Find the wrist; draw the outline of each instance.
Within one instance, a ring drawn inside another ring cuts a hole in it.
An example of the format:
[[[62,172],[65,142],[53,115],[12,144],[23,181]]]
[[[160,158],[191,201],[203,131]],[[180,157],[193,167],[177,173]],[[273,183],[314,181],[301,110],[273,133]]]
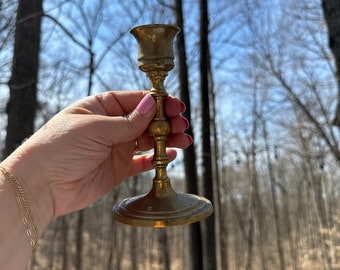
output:
[[[27,262],[31,256],[33,248],[30,242],[30,238],[27,234],[27,227],[23,225],[22,217],[20,213],[16,197],[11,181],[5,173],[0,172],[0,210],[1,214],[0,231],[1,247],[0,260],[1,269],[25,269]]]
[[[41,177],[39,168],[34,164],[34,160],[31,156],[31,153],[23,147],[20,147],[1,163],[1,166],[18,181],[22,188],[27,201],[28,206],[35,224],[38,235],[40,237],[52,219],[53,217],[53,203],[50,190],[46,180],[41,178]],[[16,196],[14,192],[12,196]]]

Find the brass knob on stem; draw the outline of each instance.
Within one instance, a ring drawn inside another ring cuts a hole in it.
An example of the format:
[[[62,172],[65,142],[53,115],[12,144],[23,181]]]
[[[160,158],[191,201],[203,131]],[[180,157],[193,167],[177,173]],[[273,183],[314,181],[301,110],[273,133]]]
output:
[[[138,42],[138,64],[140,69],[146,73],[152,84],[150,91],[156,102],[157,109],[156,114],[148,129],[150,135],[153,139],[154,143],[154,157],[152,162],[155,168],[155,174],[152,187],[149,193],[126,199],[120,202],[113,207],[113,217],[118,221],[129,225],[138,226],[163,227],[177,225],[189,224],[203,219],[212,214],[213,210],[211,203],[207,199],[195,195],[175,192],[172,187],[167,172],[167,167],[170,161],[166,153],[166,145],[167,137],[171,132],[171,126],[165,115],[164,103],[167,96],[168,95],[164,87],[164,82],[168,72],[174,68],[174,60],[172,44],[175,36],[179,30],[176,26],[160,24],[152,24],[133,28],[131,32]]]

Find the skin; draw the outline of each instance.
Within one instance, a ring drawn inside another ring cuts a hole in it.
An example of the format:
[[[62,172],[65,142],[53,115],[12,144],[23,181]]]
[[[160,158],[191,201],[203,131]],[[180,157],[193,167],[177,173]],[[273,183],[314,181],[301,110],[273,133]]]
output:
[[[43,233],[49,223],[55,218],[86,207],[101,198],[128,177],[144,172],[153,168],[151,162],[152,154],[134,155],[136,139],[140,150],[145,151],[153,148],[153,143],[146,130],[156,111],[156,106],[153,100],[147,97],[148,91],[119,91],[117,92],[108,92],[85,98],[67,108],[59,113],[20,146],[17,150],[0,164],[20,181],[25,191],[39,234]],[[2,216],[0,220],[0,265],[5,269],[24,269],[31,255],[31,248],[9,181],[2,173],[0,179],[0,212]],[[169,147],[186,148],[192,143],[191,137],[184,133],[188,126],[188,121],[180,115],[185,109],[184,103],[169,95],[165,103],[165,111],[171,124],[172,132],[169,136],[167,143]],[[171,161],[176,157],[176,151],[168,147],[167,152]],[[137,107],[143,98],[149,102],[147,107]]]

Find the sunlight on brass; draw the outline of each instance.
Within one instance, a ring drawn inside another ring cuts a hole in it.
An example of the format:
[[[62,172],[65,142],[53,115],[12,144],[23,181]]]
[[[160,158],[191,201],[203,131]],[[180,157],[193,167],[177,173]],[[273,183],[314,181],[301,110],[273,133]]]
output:
[[[146,73],[152,84],[150,91],[156,101],[157,107],[157,111],[153,120],[149,126],[148,131],[154,142],[154,157],[152,162],[155,168],[155,174],[152,187],[149,193],[126,199],[116,204],[113,208],[113,213],[114,219],[122,223],[135,226],[145,226],[159,228],[163,228],[169,226],[188,224],[199,221],[211,215],[213,211],[212,204],[205,198],[190,194],[175,192],[171,186],[169,177],[167,175],[167,167],[170,161],[166,153],[166,140],[171,131],[171,126],[165,115],[164,103],[168,94],[164,88],[164,81],[169,71],[173,69],[174,65],[174,60],[172,44],[175,36],[180,29],[172,25],[152,24],[136,27],[131,30],[131,34],[135,37],[138,43],[138,65],[141,70]]]

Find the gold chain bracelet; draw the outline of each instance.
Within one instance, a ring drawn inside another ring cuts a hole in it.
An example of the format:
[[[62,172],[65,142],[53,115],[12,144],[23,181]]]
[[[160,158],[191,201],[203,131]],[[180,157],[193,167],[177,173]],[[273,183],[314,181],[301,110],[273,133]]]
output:
[[[26,228],[26,234],[27,234],[29,238],[29,242],[32,248],[33,253],[37,250],[38,246],[38,242],[39,238],[38,234],[32,213],[28,202],[27,197],[22,186],[20,182],[15,176],[10,173],[4,168],[0,166],[0,170],[4,175],[7,179],[9,179],[13,188],[21,217],[22,221]]]

